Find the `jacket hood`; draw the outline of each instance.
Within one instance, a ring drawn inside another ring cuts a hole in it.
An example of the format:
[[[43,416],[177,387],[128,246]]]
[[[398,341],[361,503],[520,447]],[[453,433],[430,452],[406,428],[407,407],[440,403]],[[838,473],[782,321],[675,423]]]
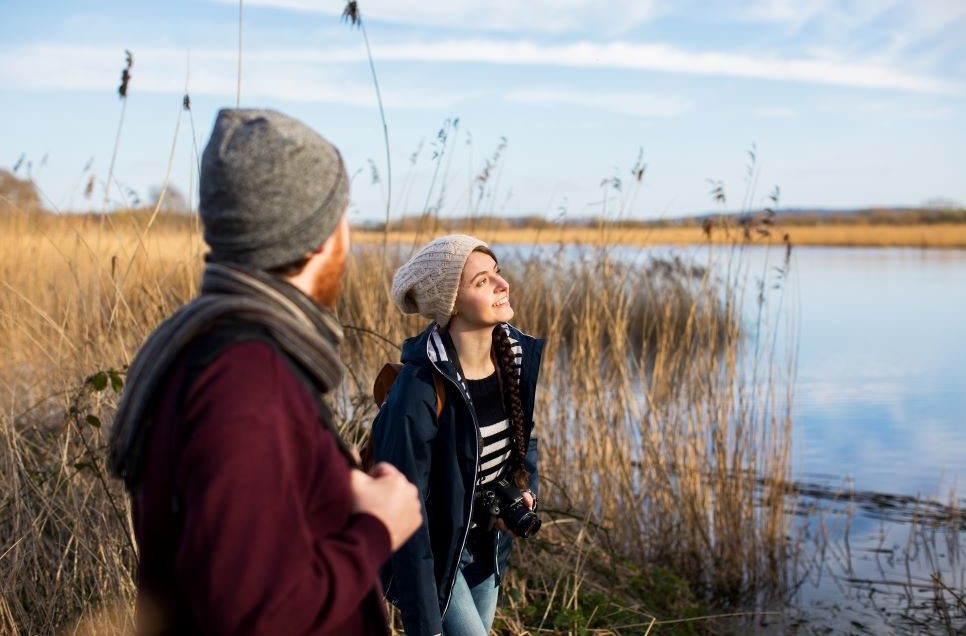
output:
[[[417,335],[406,339],[402,344],[401,362],[410,363],[432,370],[434,367],[440,372],[454,380],[458,377],[456,366],[451,359],[450,352],[453,346],[450,338],[435,321]]]

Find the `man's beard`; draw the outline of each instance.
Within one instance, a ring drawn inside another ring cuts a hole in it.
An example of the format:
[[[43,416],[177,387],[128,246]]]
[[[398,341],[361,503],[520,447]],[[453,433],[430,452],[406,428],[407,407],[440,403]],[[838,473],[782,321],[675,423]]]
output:
[[[325,252],[320,255],[324,257],[324,261],[311,284],[310,295],[318,303],[331,310],[335,310],[341,292],[341,280],[346,268],[348,253],[350,247],[349,228],[344,215],[339,225],[323,247]]]
[[[330,267],[322,270],[313,281],[310,297],[323,306],[331,310],[335,310],[341,289],[341,280],[344,267]]]

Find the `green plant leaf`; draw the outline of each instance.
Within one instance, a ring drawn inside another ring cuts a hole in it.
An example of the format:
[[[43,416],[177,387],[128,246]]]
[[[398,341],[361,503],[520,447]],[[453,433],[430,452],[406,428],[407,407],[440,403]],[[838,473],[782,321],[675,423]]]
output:
[[[101,421],[94,415],[90,414],[86,416],[85,420],[87,424],[95,428],[101,428]]]
[[[120,394],[123,388],[124,383],[123,379],[117,371],[112,371],[108,373],[110,377],[111,386],[114,392]]]
[[[107,387],[108,381],[108,375],[105,371],[100,371],[92,376],[90,379],[90,383],[94,390],[99,391],[103,391]]]

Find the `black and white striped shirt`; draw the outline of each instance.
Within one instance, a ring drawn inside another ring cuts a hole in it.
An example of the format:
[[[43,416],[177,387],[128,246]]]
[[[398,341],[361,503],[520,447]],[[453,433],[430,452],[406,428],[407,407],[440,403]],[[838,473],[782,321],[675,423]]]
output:
[[[495,373],[486,378],[478,380],[466,380],[466,385],[475,407],[482,440],[481,443],[478,485],[483,485],[494,481],[504,474],[511,452],[511,445],[509,421],[505,411],[501,389],[497,374]]]

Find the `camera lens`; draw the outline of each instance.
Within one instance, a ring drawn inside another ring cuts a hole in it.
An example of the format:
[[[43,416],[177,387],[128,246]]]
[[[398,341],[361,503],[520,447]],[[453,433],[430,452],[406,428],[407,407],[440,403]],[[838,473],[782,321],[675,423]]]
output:
[[[542,523],[539,517],[534,513],[528,511],[519,521],[514,531],[517,536],[523,538],[528,538],[540,530]]]
[[[540,518],[523,503],[523,496],[520,490],[505,477],[492,484],[494,494],[500,503],[497,513],[504,521],[508,529],[517,537],[528,538],[537,532],[542,524]]]
[[[537,532],[540,528],[542,523],[538,515],[530,510],[523,504],[521,499],[503,510],[503,517],[508,528],[517,536],[523,538],[528,538]]]

